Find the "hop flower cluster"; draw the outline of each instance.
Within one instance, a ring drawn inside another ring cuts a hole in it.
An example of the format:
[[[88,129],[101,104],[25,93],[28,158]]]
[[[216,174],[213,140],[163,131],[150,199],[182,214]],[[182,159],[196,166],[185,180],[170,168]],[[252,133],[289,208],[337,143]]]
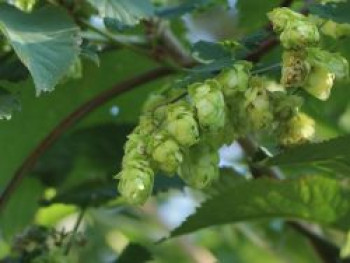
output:
[[[122,170],[119,174],[119,191],[130,204],[143,204],[152,193],[155,174],[160,172],[170,176],[177,174],[190,186],[200,189],[210,186],[219,176],[219,161],[218,150],[223,144],[232,143],[235,139],[248,134],[265,131],[275,136],[280,144],[287,145],[303,143],[311,139],[315,132],[315,122],[300,110],[303,100],[298,96],[293,94],[293,88],[302,88],[319,99],[324,100],[328,98],[335,79],[345,79],[348,74],[348,63],[342,56],[328,52],[319,48],[320,35],[317,25],[310,18],[286,8],[278,8],[269,13],[275,31],[280,34],[281,43],[285,49],[282,60],[281,82],[278,83],[263,76],[254,75],[252,64],[246,61],[237,61],[230,67],[225,69],[216,76],[199,83],[193,83],[183,90],[171,88],[151,95],[144,105],[140,123],[129,136],[125,148],[125,154],[122,164]]]
[[[321,100],[328,100],[335,80],[341,80],[348,77],[349,67],[347,60],[338,54],[329,52],[318,47],[320,42],[320,31],[324,34],[336,37],[347,34],[349,30],[349,25],[343,24],[338,24],[332,21],[325,21],[316,17],[308,17],[297,13],[287,8],[278,8],[267,14],[272,23],[274,29],[280,36],[281,43],[284,48],[281,83],[286,87],[302,88],[312,95]]]

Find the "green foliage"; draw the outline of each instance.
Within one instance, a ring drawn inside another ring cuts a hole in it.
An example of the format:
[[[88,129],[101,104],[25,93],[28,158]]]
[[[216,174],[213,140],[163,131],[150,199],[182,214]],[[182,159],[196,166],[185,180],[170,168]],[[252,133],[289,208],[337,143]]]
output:
[[[336,5],[332,4],[334,3],[329,3],[324,5],[320,4],[315,4],[310,6],[310,13],[326,19],[330,19],[336,22],[341,23],[348,23],[350,22],[350,18],[348,14],[349,9],[350,7],[350,3],[347,1],[342,2],[344,3],[339,3]]]
[[[128,262],[183,263],[206,260],[211,262],[319,262],[320,258],[328,262],[348,262],[340,258],[348,255],[347,234],[350,228],[349,151],[350,111],[348,81],[349,40],[350,26],[347,14],[350,9],[348,2],[339,0],[319,0],[320,5],[304,5],[304,1],[253,1],[197,0],[193,1],[171,0],[91,0],[85,1],[18,0],[0,2],[0,119],[11,119],[0,123],[0,191],[6,190],[8,199],[0,197],[0,262]],[[190,212],[197,202],[203,203],[171,236],[177,236],[205,228],[184,243],[176,239],[154,244]],[[33,79],[37,94],[52,90],[59,84],[53,93],[35,99],[29,73]],[[264,146],[276,155],[271,156]],[[291,4],[291,9],[280,7]],[[31,228],[32,223],[42,224]]]
[[[149,0],[137,1],[139,0],[88,0],[89,3],[95,7],[103,18],[115,19],[119,22],[128,25],[134,25],[138,23],[141,19],[150,17],[154,14],[154,10]]]
[[[17,97],[9,92],[2,88],[0,88],[0,120],[5,119],[10,120],[13,112],[16,111],[20,110],[20,105],[18,100]]]
[[[50,7],[44,8],[29,14],[25,14],[10,6],[2,4],[0,10],[0,21],[1,29],[8,39],[18,56],[31,73],[33,77],[38,95],[44,91],[52,91],[71,66],[75,61],[79,53],[79,49],[78,44],[79,40],[78,36],[79,32],[78,28],[64,11],[58,8]]]
[[[349,193],[348,189],[342,187],[336,180],[319,176],[310,176],[294,180],[278,181],[271,179],[261,179],[254,181],[250,181],[227,187],[226,189],[211,197],[200,206],[195,213],[188,218],[177,228],[171,234],[172,237],[190,233],[203,228],[215,225],[242,222],[242,221],[264,219],[277,217],[280,218],[297,218],[334,226],[345,230],[349,228],[349,222],[346,220],[350,212]]]
[[[348,146],[350,142],[350,136],[347,135],[317,143],[311,143],[298,146],[292,148],[282,152],[267,160],[266,163],[270,165],[285,165],[306,163],[319,162],[347,158],[350,156],[350,150]]]
[[[148,250],[142,246],[138,244],[129,244],[123,251],[122,253],[116,262],[119,263],[129,263],[131,262],[144,263],[152,259],[152,256]]]

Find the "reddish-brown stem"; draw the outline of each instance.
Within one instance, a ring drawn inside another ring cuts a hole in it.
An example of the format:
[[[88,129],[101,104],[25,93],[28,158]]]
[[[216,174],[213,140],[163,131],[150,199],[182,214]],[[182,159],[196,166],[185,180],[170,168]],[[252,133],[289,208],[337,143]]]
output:
[[[0,213],[11,195],[22,180],[28,171],[32,169],[41,155],[69,128],[85,116],[103,104],[115,97],[121,94],[131,90],[139,86],[168,75],[174,72],[172,69],[164,67],[160,67],[146,72],[130,79],[123,81],[112,88],[101,93],[82,105],[59,123],[45,138],[28,156],[17,170],[2,193],[0,199]]]

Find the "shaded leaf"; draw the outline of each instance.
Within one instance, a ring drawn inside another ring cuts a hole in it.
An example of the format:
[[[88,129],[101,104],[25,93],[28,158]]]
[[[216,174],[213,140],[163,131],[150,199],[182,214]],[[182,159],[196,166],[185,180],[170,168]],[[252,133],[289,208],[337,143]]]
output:
[[[7,119],[11,119],[12,115],[12,114],[14,111],[18,111],[21,109],[19,100],[18,99],[16,96],[2,88],[0,88],[0,120]]]
[[[116,262],[117,263],[143,263],[148,261],[152,259],[152,255],[151,254],[146,248],[138,244],[132,243],[131,242],[124,250]]]
[[[324,161],[344,158],[350,156],[350,134],[342,137],[338,137],[334,139],[332,139],[319,143],[313,143],[300,145],[284,151],[267,160],[265,164],[272,165],[285,165],[307,163]]]
[[[335,180],[319,176],[310,176],[293,180],[279,181],[265,178],[230,186],[203,203],[202,206],[181,225],[172,232],[171,236],[176,236],[189,233],[207,227],[215,225],[240,222],[249,220],[281,217],[282,218],[297,218],[335,226],[344,229],[350,228],[350,223],[348,217],[350,214],[350,192],[342,188],[339,183]]]
[[[349,23],[350,21],[349,10],[350,12],[350,2],[348,1],[343,2],[345,3],[339,3],[337,4],[331,3],[323,5],[321,4],[317,4],[311,5],[309,9],[311,14],[316,15],[322,18],[326,19],[330,19],[336,22],[341,23]]]
[[[52,91],[59,81],[68,71],[70,67],[75,61],[79,53],[78,42],[78,29],[66,13],[59,8],[50,6],[40,9],[29,14],[24,13],[13,7],[5,4],[1,4],[0,9],[0,28],[6,36],[20,59],[30,72],[34,80],[37,94],[39,94],[43,91]]]
[[[0,79],[3,80],[7,80],[12,82],[16,82],[24,80],[29,76],[29,72],[27,69],[15,55],[13,52],[13,55],[11,54],[1,61],[0,66]]]
[[[88,181],[79,185],[58,193],[56,196],[49,200],[43,200],[41,205],[50,205],[54,203],[72,204],[82,207],[90,206],[88,207],[98,206],[104,203],[117,197],[118,195],[116,184],[110,182],[96,181]]]

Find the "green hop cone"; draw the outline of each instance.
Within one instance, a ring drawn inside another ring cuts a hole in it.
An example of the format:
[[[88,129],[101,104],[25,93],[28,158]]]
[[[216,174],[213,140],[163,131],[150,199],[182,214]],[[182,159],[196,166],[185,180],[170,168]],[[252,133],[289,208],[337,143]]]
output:
[[[317,26],[307,20],[296,20],[292,22],[289,22],[283,31],[280,35],[280,40],[284,48],[289,49],[298,49],[316,45],[320,42],[320,35]]]
[[[285,123],[286,121],[290,119],[296,114],[297,114],[298,108],[300,108],[304,100],[300,97],[295,95],[290,95],[286,93],[282,92],[275,92],[270,94],[274,118],[274,119],[277,123],[281,122]]]
[[[308,62],[311,66],[311,71],[303,88],[312,95],[321,100],[326,100],[329,98],[335,79],[344,79],[348,77],[349,67],[347,60],[340,55],[335,53],[331,53],[317,48],[309,48],[308,51],[308,56],[307,58]]]
[[[308,82],[307,83],[304,87],[305,90],[312,95],[317,98],[324,101],[328,99],[330,95],[333,85],[335,77],[335,75],[327,70],[326,68],[320,67],[314,67],[308,78]]]
[[[216,131],[223,128],[225,124],[225,104],[224,97],[219,84],[216,80],[208,80],[203,83],[198,83],[190,85],[188,89],[190,97],[195,107],[197,115],[198,120],[201,127],[205,130],[212,131]]]
[[[269,127],[273,120],[273,117],[270,104],[267,87],[270,86],[270,81],[264,78],[258,77],[253,77],[250,81],[249,88],[245,93],[245,102],[246,116],[248,119],[253,130],[257,130]]]
[[[168,107],[167,116],[166,129],[170,135],[174,137],[179,144],[183,146],[191,146],[199,141],[199,131],[198,127],[197,122],[194,117],[193,112],[191,108],[185,101],[182,101],[177,103],[173,104]]]
[[[219,175],[219,160],[218,149],[214,148],[209,144],[201,141],[201,143],[193,146],[187,150],[184,156],[184,160],[179,169],[179,174],[182,179],[190,186],[197,189],[202,189],[209,186],[212,182],[218,179]]]
[[[350,35],[350,24],[340,23],[340,24],[335,22],[331,20],[327,20],[329,21],[324,22],[321,27],[321,32],[325,35],[329,36],[335,39],[337,39],[345,37]]]
[[[310,66],[308,62],[307,64],[306,57],[306,53],[302,51],[286,51],[283,53],[282,64],[282,70],[281,83],[284,87],[288,88],[297,87],[302,87],[304,84],[310,71]]]
[[[228,98],[232,97],[238,91],[244,91],[247,89],[249,81],[250,75],[250,71],[252,67],[251,63],[244,61],[240,61],[242,62],[237,62],[233,67],[225,70],[219,74],[216,78],[216,79],[222,87],[222,90],[225,97]]]
[[[163,171],[169,175],[173,175],[177,170],[179,166],[183,159],[183,156],[181,150],[180,145],[165,132],[160,132],[153,135],[149,147],[149,152],[152,157],[156,167]]]
[[[291,145],[304,143],[310,140],[314,136],[315,132],[315,121],[303,113],[298,113],[286,122],[281,124],[279,131],[279,140],[281,144],[286,146]]]
[[[271,22],[273,26],[274,31],[278,33],[282,32],[286,27],[288,23],[293,22],[299,20],[305,20],[306,18],[305,16],[296,12],[295,12],[288,8],[284,7],[280,8],[276,8],[267,14],[269,19]]]
[[[144,203],[151,196],[153,188],[154,182],[154,173],[147,162],[146,163],[135,165],[138,167],[129,166],[123,169],[118,176],[120,179],[118,186],[118,190],[128,203],[135,205],[140,205]]]

